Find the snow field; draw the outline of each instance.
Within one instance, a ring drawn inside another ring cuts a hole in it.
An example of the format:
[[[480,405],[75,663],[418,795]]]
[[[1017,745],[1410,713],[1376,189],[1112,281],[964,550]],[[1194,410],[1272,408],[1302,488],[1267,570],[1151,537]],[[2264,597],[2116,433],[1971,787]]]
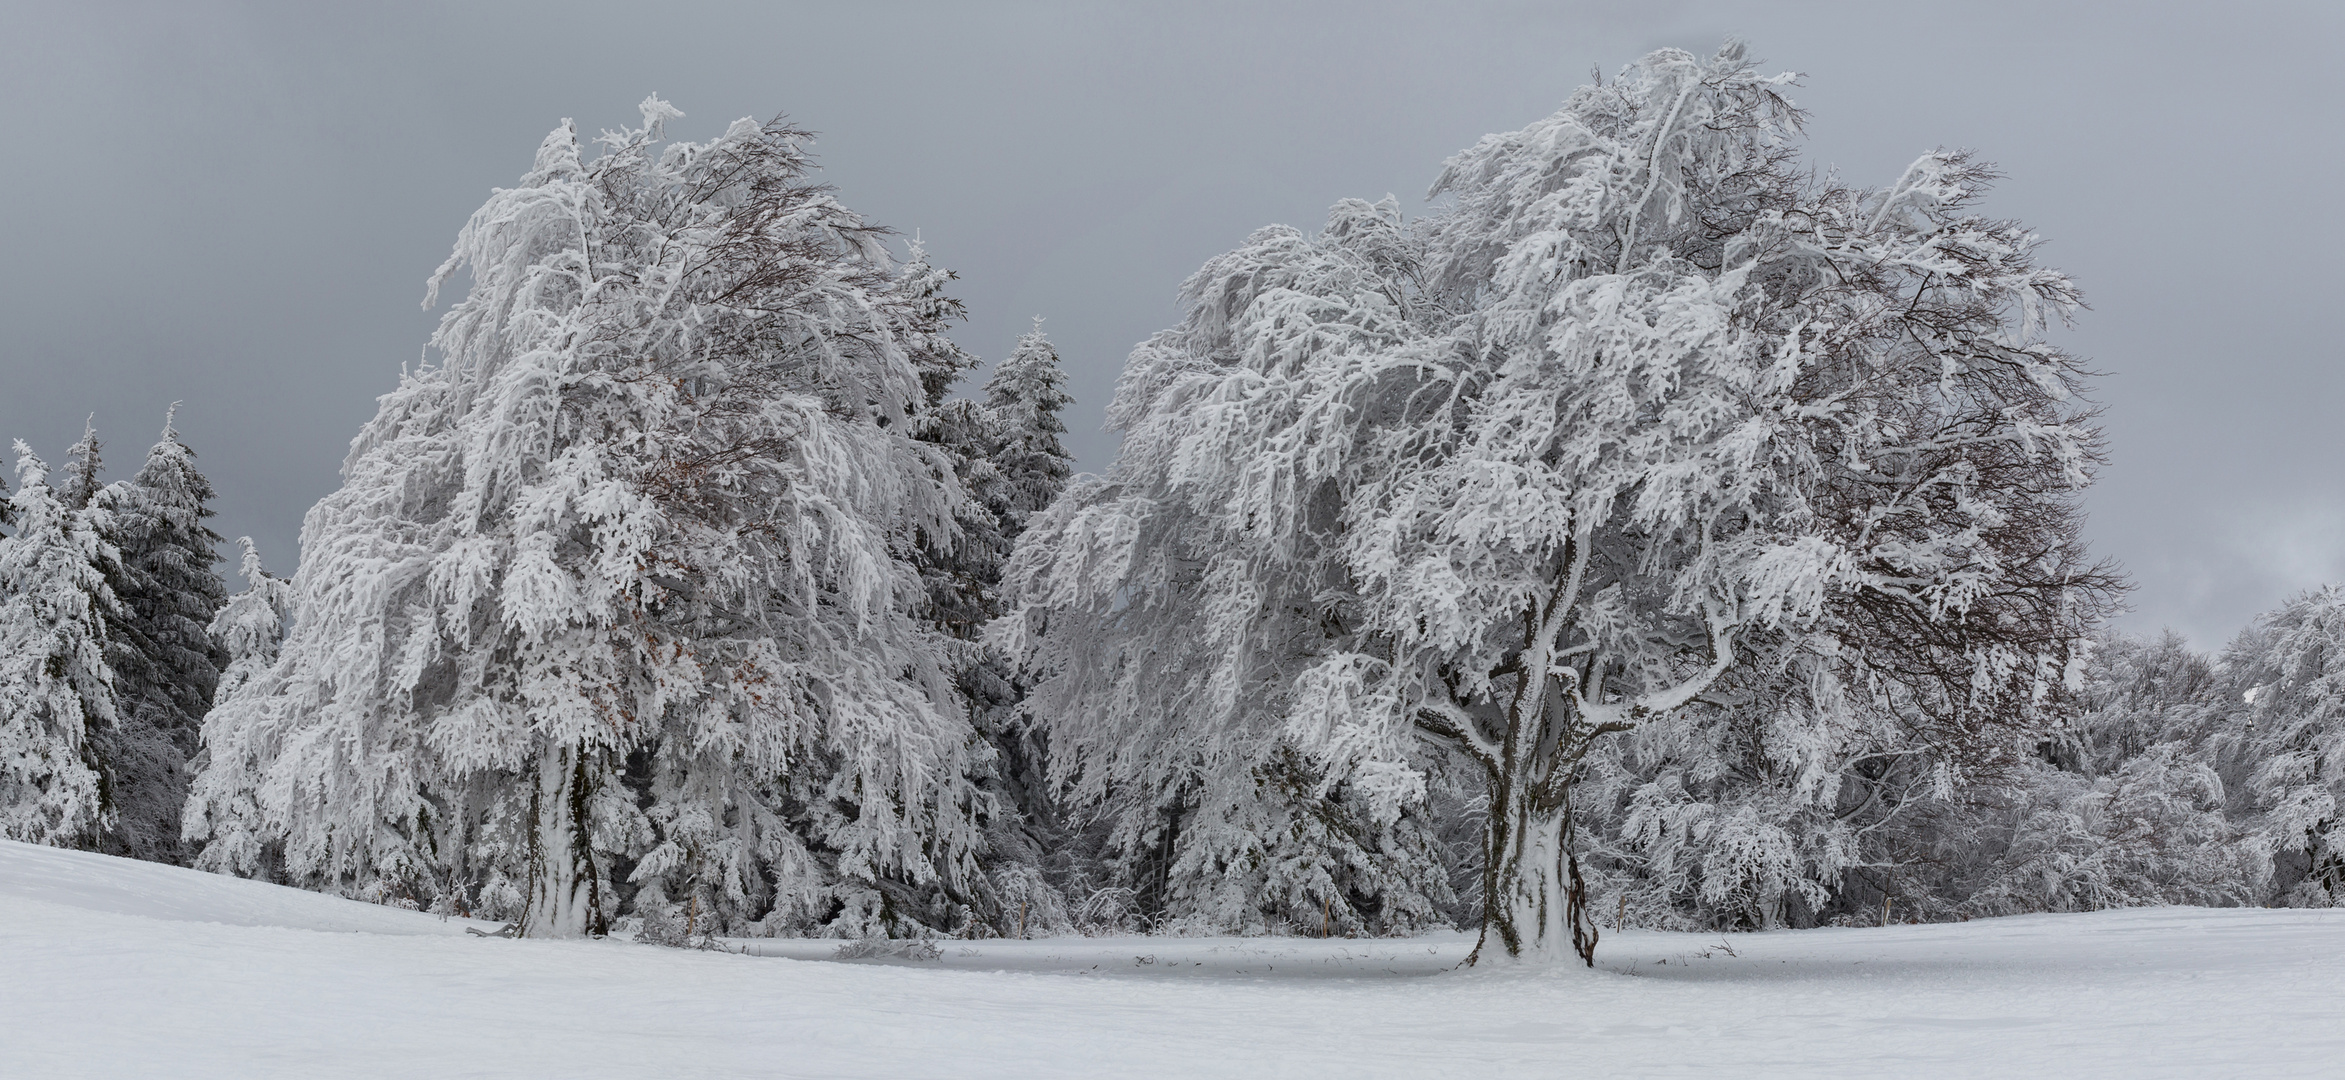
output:
[[[1395,941],[1149,938],[946,942],[939,961],[834,963],[787,959],[826,956],[837,942],[748,941],[766,956],[663,950],[621,942],[516,941],[465,936],[465,923],[163,866],[0,841],[0,1074],[9,1077],[1046,1077],[1975,1076],[2336,1076],[2345,1038],[2345,912],[2160,908],[1920,926],[1739,935],[1607,934],[1598,969],[1446,971],[1472,943],[1463,934]]]

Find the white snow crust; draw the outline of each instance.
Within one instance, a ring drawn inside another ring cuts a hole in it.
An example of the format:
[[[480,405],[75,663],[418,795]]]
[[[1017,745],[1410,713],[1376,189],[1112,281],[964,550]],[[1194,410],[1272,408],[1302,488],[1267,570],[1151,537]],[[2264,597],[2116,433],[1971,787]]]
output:
[[[454,1077],[1211,1077],[1810,1076],[2334,1076],[2345,1047],[2345,911],[2158,908],[1871,929],[1788,931],[1726,937],[1632,931],[1605,935],[1597,969],[1448,970],[1472,943],[1459,934],[1404,940],[1127,938],[943,942],[937,961],[825,962],[837,941],[742,941],[755,955],[657,949],[614,940],[567,942],[471,938],[456,921],[130,860],[0,841],[0,1073],[12,1077],[297,1077],[383,1075]]]

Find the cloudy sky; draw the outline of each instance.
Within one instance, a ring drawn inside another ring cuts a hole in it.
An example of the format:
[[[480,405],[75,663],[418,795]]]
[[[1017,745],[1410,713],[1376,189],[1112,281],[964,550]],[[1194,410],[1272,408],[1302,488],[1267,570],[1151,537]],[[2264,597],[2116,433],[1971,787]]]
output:
[[[2097,364],[2113,461],[2089,500],[2092,541],[2136,578],[2131,628],[2176,627],[2209,647],[2294,591],[2345,578],[2345,465],[2335,267],[2345,228],[2328,204],[2345,162],[2345,97],[2328,52],[2345,28],[2345,5],[1496,3],[856,4],[48,4],[0,0],[0,94],[18,119],[0,159],[0,438],[23,438],[54,461],[94,410],[116,476],[132,471],[172,402],[217,489],[220,531],[255,536],[272,567],[291,572],[301,513],[335,485],[346,444],[431,332],[422,283],[489,188],[518,177],[543,133],[568,116],[588,131],[635,122],[635,103],[655,91],[688,113],[670,133],[705,139],[737,117],[786,113],[817,132],[826,175],[853,208],[911,235],[961,275],[965,347],[996,359],[1038,313],[1071,366],[1081,464],[1102,468],[1115,448],[1100,415],[1130,345],[1173,320],[1177,282],[1266,222],[1312,227],[1336,198],[1394,193],[1414,208],[1447,154],[1552,111],[1575,86],[1661,45],[1707,52],[1733,34],[1776,68],[1803,72],[1811,162],[1858,182],[1887,183],[1917,154],[1940,145],[1975,148],[2008,172],[1988,208],[2030,223],[2093,304],[2065,341]]]

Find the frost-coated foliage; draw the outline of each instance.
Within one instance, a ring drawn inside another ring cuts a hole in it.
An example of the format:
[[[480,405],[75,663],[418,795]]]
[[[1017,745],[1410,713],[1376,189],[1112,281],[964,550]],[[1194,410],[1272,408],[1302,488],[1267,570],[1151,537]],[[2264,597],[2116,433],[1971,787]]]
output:
[[[46,465],[21,440],[14,444],[19,485],[9,501],[15,534],[0,539],[0,837],[55,846],[90,846],[114,818],[95,739],[117,721],[114,675],[107,662],[107,621],[118,605],[102,569],[117,556],[101,537],[103,510],[76,509],[65,504],[48,484]]]
[[[225,602],[206,629],[225,661],[215,689],[215,701],[224,701],[274,666],[278,658],[286,622],[292,617],[294,597],[290,583],[266,571],[251,537],[238,537],[239,575],[246,587]]]
[[[1886,861],[1876,833],[1931,793],[1905,760],[1923,755],[1892,712],[1849,700],[1820,658],[1754,647],[1762,660],[1727,672],[1701,701],[1622,733],[1590,750],[1574,796],[1589,849],[1587,873],[1598,913],[1638,925],[1690,929],[1752,929],[1815,924],[1838,905],[1849,872]]]
[[[2238,670],[2210,661],[2170,632],[2154,641],[2107,634],[2094,650],[2077,716],[2050,731],[2038,757],[1994,787],[1903,829],[1900,839],[1917,853],[1897,893],[1900,903],[1921,917],[1974,916],[2159,904],[2233,905],[2268,901],[2273,880],[2272,844],[2260,832],[2246,790],[2241,737],[2248,727]]]
[[[2077,643],[2102,605],[2109,577],[2082,562],[2074,503],[2096,459],[2098,436],[2077,396],[2083,369],[2040,336],[2077,302],[2067,278],[2032,263],[2033,235],[1968,209],[1990,174],[1958,154],[1926,154],[1885,190],[1809,181],[1787,149],[1798,115],[1732,44],[1709,61],[1664,49],[1525,130],[1488,137],[1451,161],[1434,188],[1451,203],[1412,225],[1390,204],[1339,203],[1318,236],[1269,227],[1189,279],[1183,322],[1134,351],[1110,417],[1125,447],[1106,477],[1079,481],[1035,526],[1010,575],[1023,606],[999,638],[1047,676],[1038,691],[1064,779],[1082,799],[1118,807],[1125,846],[1165,845],[1177,871],[1225,874],[1233,844],[1183,863],[1182,818],[1246,832],[1265,851],[1282,837],[1264,769],[1292,749],[1313,763],[1306,790],[1360,830],[1385,895],[1428,888],[1406,841],[1431,765],[1460,754],[1482,773],[1490,806],[1483,848],[1486,923],[1509,953],[1592,947],[1571,796],[1607,736],[1648,730],[1661,745],[1717,755],[1769,728],[1788,797],[1832,813],[1861,754],[1849,734],[1896,722],[1906,779],[1943,798],[2010,759],[2082,669]],[[1752,806],[1687,803],[1708,762],[1616,791],[1628,843],[1674,867],[1702,842],[1730,880],[1691,886],[1721,905],[1847,864]],[[1708,713],[1742,714],[1743,736],[1675,730]],[[1791,704],[1737,695],[1768,681],[1802,688]]]
[[[1813,707],[1799,686],[1774,685],[1741,696],[1758,708],[1686,710],[1679,724],[1650,725],[1591,755],[1582,790],[1597,808],[1591,876],[1601,912],[1621,911],[1636,925],[1689,929],[1732,929],[1879,921],[1885,897],[1898,918],[1947,918],[2172,903],[2224,905],[2261,902],[2271,873],[2265,846],[2237,814],[2234,724],[2217,669],[2171,634],[2154,643],[2112,634],[2096,643],[2080,691],[2027,757],[2003,762],[1950,793],[1936,792],[1928,752],[1895,714],[1844,700],[1828,725],[1808,722]]]
[[[1937,861],[1955,872],[1931,886],[1948,914],[1987,914],[2157,904],[2335,906],[2345,897],[2338,808],[2345,799],[2345,698],[2338,689],[2345,666],[2345,590],[2331,586],[2304,594],[2254,621],[2215,659],[2197,653],[2171,632],[2155,642],[2113,635],[2102,643],[2090,670],[2084,712],[2045,746],[2044,760],[1968,819],[1934,823]]]
[[[2047,749],[2048,768],[2029,773],[1997,881],[1984,886],[1966,883],[1960,910],[1967,914],[2165,904],[2231,905],[2264,901],[2272,880],[2271,846],[2236,809],[2244,808],[2238,753],[2244,701],[2236,679],[2169,631],[2154,641],[2111,635],[2099,643],[2078,720]]]
[[[1316,244],[1290,229],[1271,228],[1206,267],[1183,288],[1188,318],[1135,350],[1109,417],[1124,446],[1107,477],[1078,477],[1061,500],[1034,518],[1011,568],[1022,610],[1001,628],[1004,643],[1042,673],[1031,708],[1046,722],[1053,776],[1075,803],[1103,816],[1123,886],[1137,889],[1153,913],[1183,926],[1231,930],[1310,925],[1340,916],[1342,928],[1411,929],[1442,903],[1443,874],[1425,872],[1431,842],[1418,816],[1389,799],[1381,817],[1364,787],[1329,783],[1278,736],[1282,715],[1300,700],[1296,681],[1319,653],[1339,649],[1348,632],[1325,617],[1320,594],[1340,581],[1340,569],[1304,536],[1229,522],[1237,501],[1251,495],[1264,513],[1291,520],[1311,508],[1308,492],[1245,492],[1261,448],[1246,439],[1304,387],[1275,356],[1224,366],[1243,352],[1230,323],[1256,295],[1300,279],[1325,279],[1317,291],[1348,299],[1379,287],[1374,267],[1339,243]],[[1370,242],[1395,234],[1391,209],[1347,202],[1336,211]],[[1327,338],[1370,332],[1331,320],[1315,330]],[[1370,296],[1360,322],[1381,316]]]
[[[2038,771],[1971,836],[1955,833],[1936,837],[1949,862],[1984,851],[1993,854],[1984,881],[1962,881],[1952,910],[1963,915],[1996,915],[2040,911],[2077,911],[2152,904],[2238,905],[2259,900],[2272,873],[2267,851],[2225,817],[2225,786],[2211,764],[2168,742],[2132,759],[2110,774],[2092,777],[2052,768]]]
[[[432,287],[468,273],[472,287],[434,334],[437,361],[405,376],[352,446],[341,488],[308,513],[294,589],[298,617],[276,663],[225,698],[204,729],[209,762],[187,820],[207,867],[252,874],[276,859],[293,882],[521,920],[530,935],[598,931],[630,891],[636,910],[689,907],[705,925],[875,933],[950,914],[900,908],[911,889],[957,888],[971,871],[981,796],[966,779],[982,750],[956,702],[939,636],[910,615],[921,593],[914,548],[949,549],[964,499],[947,458],[911,434],[943,336],[930,273],[899,274],[875,229],[811,181],[803,131],[742,120],[710,143],[662,143],[661,124],[680,113],[651,99],[641,127],[606,134],[589,161],[567,121],[546,138],[522,183],[496,192],[464,228]]]
[[[2237,696],[2239,720],[2229,733],[2234,743],[2228,756],[2237,761],[2247,805],[2276,863],[2278,902],[2293,906],[2335,906],[2345,902],[2345,773],[2345,588],[2332,585],[2296,598],[2243,633],[2224,654],[2223,663]]]
[[[2333,906],[2345,891],[2336,835],[2337,806],[2345,788],[2334,762],[2345,748],[2338,694],[2345,592],[2331,586],[2298,597],[2253,622],[2217,657],[2202,656],[2171,632],[2153,641],[2110,634],[2097,644],[2075,718],[2051,730],[2039,756],[1995,786],[1895,830],[1910,858],[1884,858],[1862,877],[1881,878],[1897,863],[1899,902],[1921,917],[1959,917],[2156,904]]]
[[[182,835],[202,844],[195,865],[218,872],[273,874],[275,868],[267,820],[259,804],[259,791],[251,781],[269,765],[257,756],[268,748],[248,730],[231,731],[207,724],[210,739],[187,763],[195,779],[182,811]],[[266,679],[279,660],[285,628],[294,613],[295,593],[291,583],[266,571],[251,537],[239,537],[239,574],[246,588],[229,598],[207,629],[226,660],[214,691],[214,711],[221,717],[240,716],[240,707],[231,705],[248,686]]]

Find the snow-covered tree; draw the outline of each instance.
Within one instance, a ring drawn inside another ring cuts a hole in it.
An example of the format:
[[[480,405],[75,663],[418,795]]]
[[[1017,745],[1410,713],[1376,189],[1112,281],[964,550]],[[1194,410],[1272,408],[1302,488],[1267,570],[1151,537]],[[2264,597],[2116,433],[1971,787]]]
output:
[[[1524,131],[1488,137],[1450,162],[1434,189],[1451,203],[1410,227],[1389,204],[1340,203],[1319,237],[1267,228],[1190,279],[1184,324],[1144,344],[1129,363],[1112,419],[1126,432],[1124,454],[1104,479],[1077,483],[1030,534],[1012,572],[1024,605],[1000,636],[1050,675],[1054,740],[1086,783],[1295,746],[1321,769],[1313,790],[1349,793],[1366,821],[1402,821],[1423,799],[1426,768],[1457,754],[1483,774],[1485,937],[1512,955],[1594,947],[1574,823],[1574,791],[1605,739],[1731,704],[1737,669],[1791,670],[1810,687],[1793,729],[1829,741],[1856,700],[1913,726],[1924,778],[1943,793],[2010,760],[2081,669],[2076,644],[2105,600],[2110,577],[2083,562],[2074,498],[2089,479],[2099,437],[2077,396],[2083,369],[2039,334],[2077,301],[2066,278],[2032,263],[2033,235],[1969,210],[1990,174],[1960,155],[1927,154],[1886,190],[1853,189],[1805,178],[1788,148],[1799,114],[1732,44],[1709,61],[1663,49]],[[1807,796],[1830,803],[1848,793],[1821,783]]]
[[[1725,672],[1700,699],[1591,747],[1573,792],[1589,890],[1602,914],[1652,928],[1736,930],[1815,925],[1840,913],[1852,875],[1897,864],[1882,842],[1929,794],[1926,772],[1911,765],[1929,758],[1893,712],[1849,700],[1822,657],[1745,639],[1752,660]]]
[[[109,659],[116,677],[118,722],[99,737],[100,756],[108,770],[118,812],[116,824],[105,837],[105,848],[138,858],[178,862],[181,815],[187,792],[186,762],[198,746],[201,719],[210,709],[223,658],[207,629],[225,601],[225,586],[214,567],[219,536],[204,524],[213,491],[168,417],[161,437],[132,478],[96,488],[90,502],[105,509],[105,538],[120,554],[109,567],[109,581],[121,606],[110,622]],[[96,439],[90,434],[83,461],[96,461]]]
[[[927,548],[916,558],[929,596],[922,614],[948,638],[955,685],[990,753],[973,760],[980,788],[991,798],[991,810],[982,816],[986,839],[978,860],[983,872],[967,895],[951,899],[970,908],[972,917],[999,932],[1064,930],[1071,919],[1061,888],[1068,838],[1041,776],[1033,732],[1018,716],[1024,688],[999,655],[976,641],[979,631],[1001,612],[1001,571],[1027,516],[1055,498],[1070,469],[1057,437],[1065,428],[1057,416],[1068,402],[1056,354],[1037,325],[996,369],[982,401],[948,399],[947,392],[974,359],[946,343],[923,368],[929,402],[916,421],[919,437],[946,453],[968,498],[957,516],[959,540],[948,548]],[[945,279],[916,258],[907,285],[928,276],[931,293]]]
[[[274,666],[279,655],[286,622],[292,618],[294,598],[290,583],[266,571],[251,537],[238,537],[239,574],[246,588],[226,600],[206,629],[224,660],[215,689],[215,702],[223,701]]]
[[[1817,706],[1803,679],[1744,685],[1763,673],[1746,667],[1722,678],[1719,707],[1690,706],[1665,723],[1648,724],[1593,751],[1580,786],[1591,841],[1590,882],[1603,913],[1619,910],[1637,925],[1694,929],[1730,929],[1880,920],[1885,898],[1899,918],[1927,919],[2162,903],[2233,904],[2256,901],[2270,872],[2259,842],[2227,812],[2240,785],[2225,777],[2229,721],[2216,668],[2172,634],[2154,643],[2106,632],[2093,648],[2080,692],[2041,735],[2034,754],[2011,757],[1951,791],[1938,791],[1931,775],[1937,755],[1896,712],[1842,697],[1829,726],[1804,722]]]
[[[68,451],[62,484],[55,489],[58,500],[69,509],[80,510],[88,508],[102,491],[103,485],[99,479],[104,469],[102,455],[103,444],[96,433],[93,414],[85,418],[85,434]]]
[[[116,720],[114,677],[107,663],[107,621],[117,605],[101,568],[113,558],[90,514],[67,506],[47,483],[46,465],[21,440],[14,444],[19,485],[9,502],[18,531],[0,541],[0,837],[57,846],[89,846],[113,819],[111,799],[94,739]]]
[[[1907,893],[1920,913],[1969,916],[2159,904],[2231,905],[2258,902],[2265,895],[2272,871],[2269,846],[2233,813],[2243,785],[2230,757],[2235,738],[2237,696],[2218,667],[2171,632],[2154,641],[2110,633],[2099,639],[2088,667],[2078,713],[2052,729],[2040,755],[2008,778],[2008,783],[1931,819],[1929,831],[1905,830],[1912,840],[1931,849],[1907,877],[1925,888]]]
[[[1401,317],[1380,299],[1396,290],[1374,258],[1380,249],[1404,242],[1393,207],[1340,203],[1321,244],[1283,227],[1258,231],[1246,247],[1211,262],[1184,286],[1184,323],[1153,337],[1132,354],[1109,417],[1123,448],[1107,475],[1077,477],[1060,500],[1031,518],[1009,579],[1021,609],[999,627],[1004,644],[1038,674],[1029,708],[1044,722],[1053,777],[1077,807],[1108,825],[1104,843],[1121,879],[1157,917],[1186,925],[1234,932],[1293,926],[1406,930],[1429,920],[1448,894],[1427,824],[1416,806],[1375,807],[1355,783],[1333,782],[1281,735],[1281,717],[1311,691],[1296,683],[1317,657],[1341,651],[1356,634],[1332,600],[1348,583],[1326,537],[1335,527],[1333,498],[1319,490],[1249,491],[1265,449],[1254,437],[1295,414],[1295,400],[1310,390],[1299,359],[1241,337],[1250,304],[1289,297],[1332,313],[1292,335],[1293,352],[1315,347],[1340,355],[1347,343],[1393,336]]]
[[[1064,812],[1047,779],[1042,735],[1027,719],[1022,705],[1029,688],[997,650],[982,647],[960,681],[976,722],[995,754],[985,786],[996,798],[996,813],[988,824],[987,879],[1000,926],[1052,933],[1070,928],[1077,912],[1067,893],[1093,894],[1092,853]],[[975,504],[984,510],[989,527],[972,531],[966,548],[986,561],[976,569],[984,600],[978,610],[987,622],[1002,614],[1001,577],[1007,561],[1031,517],[1057,499],[1071,473],[1071,457],[1059,439],[1066,429],[1060,413],[1071,403],[1059,357],[1037,319],[987,379],[982,403],[948,403],[946,417],[979,433],[983,458],[962,476]]]
[[[1010,355],[998,364],[985,385],[985,413],[989,423],[994,482],[979,494],[998,519],[1005,537],[1013,543],[1023,532],[1026,520],[1055,501],[1071,474],[1071,457],[1059,438],[1067,431],[1060,413],[1074,400],[1065,391],[1065,377],[1057,351],[1041,328],[1042,318],[1036,317],[1031,330],[1020,338]]]
[[[188,759],[191,793],[181,809],[182,837],[197,848],[193,865],[212,872],[274,875],[270,826],[254,781],[269,765],[261,756],[275,748],[267,733],[246,725],[214,725],[206,718],[207,742]],[[239,537],[239,573],[246,587],[226,601],[207,629],[225,660],[214,691],[214,710],[225,717],[239,715],[229,704],[249,685],[268,676],[278,662],[286,625],[293,616],[293,584],[266,571],[251,537]]]
[[[1092,856],[1049,787],[1043,738],[1024,714],[1025,682],[997,652],[990,650],[964,681],[978,724],[996,752],[992,784],[1000,809],[989,831],[989,877],[1006,927],[1013,903],[1019,909],[1018,925],[1035,933],[1069,929],[1075,914],[1066,891],[1090,892],[1087,872]],[[1071,402],[1057,350],[1043,332],[1039,316],[987,379],[980,416],[986,433],[987,469],[970,491],[995,521],[997,559],[990,569],[986,615],[989,620],[1002,614],[1001,572],[1031,517],[1057,500],[1071,473],[1071,456],[1058,438],[1067,431],[1060,414]]]
[[[1066,430],[1058,414],[1069,402],[1055,351],[1041,331],[1038,322],[986,383],[984,402],[946,398],[951,382],[976,360],[955,349],[930,350],[937,359],[923,366],[928,402],[917,422],[921,438],[940,447],[952,461],[961,484],[971,497],[959,519],[961,542],[920,559],[930,594],[930,617],[956,639],[974,639],[987,621],[999,614],[998,588],[1003,565],[1028,516],[1055,500],[1071,470],[1068,455],[1056,438]],[[914,272],[925,270],[925,263],[914,263]]]
[[[1965,915],[1997,915],[2044,911],[2075,911],[2158,904],[2234,906],[2261,900],[2271,878],[2272,860],[2264,843],[2226,818],[2226,788],[2212,763],[2176,743],[2162,743],[2098,777],[2048,767],[2034,771],[1997,800],[1992,812],[1973,829],[1952,829],[1934,838],[1947,865],[1976,872],[1958,877],[1951,911]]]
[[[953,526],[957,543],[920,545],[912,555],[928,593],[923,616],[955,641],[966,641],[989,618],[1004,542],[996,518],[981,500],[969,499],[957,504]],[[927,336],[908,350],[923,390],[912,421],[916,438],[937,448],[965,492],[972,492],[992,476],[990,424],[974,402],[948,399],[958,380],[981,362],[939,333]],[[923,249],[915,244],[904,272],[902,291],[910,297],[924,324],[941,327],[964,316],[962,306],[942,291],[953,275],[931,265]],[[972,655],[960,655],[954,663],[961,668],[973,662]],[[970,651],[949,645],[958,654]]]
[[[2275,862],[2274,901],[2291,906],[2336,906],[2345,902],[2345,755],[2345,589],[2332,585],[2304,594],[2258,620],[2224,652],[2223,663],[2234,699],[2229,708],[2238,717],[2224,755],[2238,762],[2248,809]]]
[[[883,235],[810,180],[805,132],[742,120],[710,143],[662,143],[662,124],[680,113],[650,99],[642,126],[605,135],[589,160],[567,121],[544,140],[532,171],[473,215],[433,286],[469,271],[472,287],[432,338],[439,360],[407,375],[354,443],[341,487],[306,517],[294,625],[276,664],[225,699],[205,726],[209,763],[188,814],[191,835],[264,837],[206,862],[246,873],[277,856],[296,882],[517,917],[531,936],[596,932],[628,886],[637,910],[691,910],[705,927],[887,932],[933,916],[899,907],[910,890],[968,874],[981,795],[967,782],[977,742],[954,698],[939,637],[911,615],[921,593],[915,549],[950,547],[964,497],[943,454],[913,437],[928,352],[942,339],[932,282],[893,267]]]

